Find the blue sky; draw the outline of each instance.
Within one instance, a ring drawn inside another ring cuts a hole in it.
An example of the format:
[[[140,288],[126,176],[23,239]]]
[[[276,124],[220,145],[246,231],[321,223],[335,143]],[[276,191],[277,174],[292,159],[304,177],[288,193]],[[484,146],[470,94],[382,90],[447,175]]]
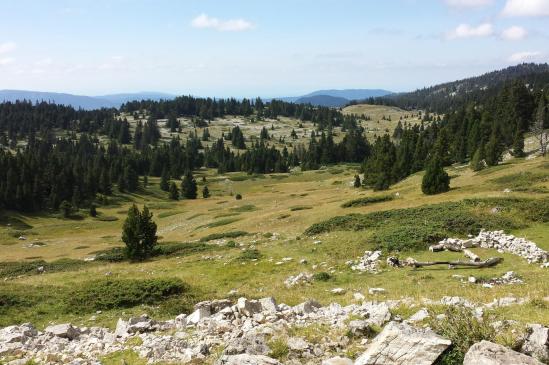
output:
[[[276,0],[109,0],[2,0],[0,15],[0,89],[21,89],[66,92],[91,95],[149,90],[206,96],[292,96],[323,88],[383,88],[395,91],[404,91],[478,74],[523,62],[549,62],[549,0]]]

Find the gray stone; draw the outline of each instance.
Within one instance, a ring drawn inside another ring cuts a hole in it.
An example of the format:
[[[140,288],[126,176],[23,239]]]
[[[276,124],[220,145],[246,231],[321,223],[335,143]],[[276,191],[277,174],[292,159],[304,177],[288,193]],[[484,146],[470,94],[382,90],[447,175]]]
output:
[[[250,317],[254,315],[253,314],[261,312],[262,308],[262,306],[260,302],[256,300],[251,300],[242,297],[238,299],[237,304],[237,308],[239,312],[243,315]]]
[[[482,341],[471,346],[467,352],[464,359],[463,365],[506,365],[510,364],[531,365],[542,365],[542,363],[532,357],[525,355],[502,346],[488,341]]]
[[[211,316],[211,312],[209,307],[201,307],[197,309],[191,314],[186,319],[188,324],[197,324],[205,318],[207,318]]]
[[[263,312],[276,313],[278,310],[276,302],[274,298],[270,297],[266,297],[259,300]]]
[[[321,307],[321,306],[317,301],[313,300],[309,300],[305,302],[300,304],[299,304],[293,308],[294,311],[299,314],[308,314],[313,312],[317,309]]]
[[[349,323],[349,331],[353,336],[360,337],[368,335],[370,332],[370,322],[366,320],[354,320]]]
[[[543,326],[539,324],[533,324],[529,326],[528,335],[522,347],[521,352],[534,357],[542,361],[549,362],[549,328]]]
[[[52,334],[57,337],[64,338],[68,338],[66,339],[72,340],[78,337],[80,333],[79,329],[75,327],[68,323],[64,324],[63,324],[48,326],[45,330],[45,332],[48,333]]]
[[[351,359],[337,356],[323,361],[322,364],[323,365],[353,365],[353,361]]]
[[[242,354],[238,355],[231,355],[227,356],[227,355],[221,357],[215,365],[282,365],[281,363],[274,359],[261,355],[257,355]]]
[[[0,330],[0,342],[5,343],[23,343],[29,338],[35,337],[38,333],[31,323],[26,323],[18,326],[17,325],[6,327]]]
[[[250,332],[242,337],[236,338],[230,341],[222,354],[229,355],[245,354],[254,355],[265,355],[269,353],[270,349],[266,343],[265,336]]]
[[[310,348],[310,344],[302,338],[298,337],[290,337],[287,341],[287,345],[290,350],[292,351],[301,352],[306,350]]]
[[[451,345],[451,341],[443,338],[439,336],[429,329],[417,329],[406,324],[402,323],[390,322],[379,335],[375,337],[368,349],[356,360],[355,365],[383,365],[387,364],[398,365],[412,364],[417,365],[430,365]]]
[[[428,309],[422,308],[408,319],[408,322],[419,322],[429,317],[429,314],[427,310]]]

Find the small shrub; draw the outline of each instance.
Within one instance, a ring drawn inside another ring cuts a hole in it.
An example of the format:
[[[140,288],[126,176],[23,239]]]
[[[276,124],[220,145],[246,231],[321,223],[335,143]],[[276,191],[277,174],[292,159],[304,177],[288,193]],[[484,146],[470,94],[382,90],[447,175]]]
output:
[[[235,199],[238,200],[242,200],[242,195],[239,193],[238,192],[235,196]]]
[[[290,211],[295,211],[308,210],[313,208],[310,206],[300,205],[298,206],[294,206],[290,208]]]
[[[313,279],[316,281],[320,281],[324,282],[329,281],[332,277],[333,276],[326,272],[318,272],[313,275]]]
[[[261,254],[258,249],[247,249],[243,251],[242,252],[239,257],[240,260],[256,260],[260,259],[262,255]]]
[[[231,232],[214,233],[201,238],[200,241],[203,242],[207,242],[213,240],[221,239],[226,238],[235,238],[248,235],[250,233],[243,231],[229,231]]]
[[[233,248],[237,247],[237,243],[235,241],[231,240],[232,241],[227,242],[226,246],[229,248]]]
[[[480,320],[475,317],[470,309],[458,306],[456,307],[450,307],[445,311],[446,318],[442,320],[436,319],[436,315],[431,315],[430,327],[437,333],[443,337],[452,341],[452,345],[442,356],[437,362],[438,365],[444,365],[461,364],[465,354],[472,345],[483,340],[494,341],[496,337],[496,331],[491,325],[489,319]]]
[[[342,208],[357,207],[364,206],[375,203],[382,202],[390,201],[394,199],[395,198],[391,195],[381,195],[383,196],[378,196],[366,197],[360,198],[346,202],[341,205]]]
[[[231,211],[236,212],[249,212],[257,210],[257,207],[253,205],[249,204],[248,205],[244,205],[239,207],[230,208]]]
[[[85,283],[76,289],[69,291],[66,298],[66,311],[74,313],[88,313],[100,310],[107,310],[119,308],[127,308],[143,304],[152,305],[176,295],[182,294],[189,291],[189,287],[179,279],[173,278],[167,279],[119,279],[97,280]]]
[[[276,338],[268,342],[268,345],[271,350],[270,354],[269,352],[269,357],[271,357],[278,360],[285,360],[289,353],[289,348],[287,344],[287,341],[283,338]]]
[[[208,224],[202,225],[196,228],[213,228],[221,226],[230,224],[240,220],[242,218],[224,218],[226,219],[221,219],[217,221],[212,222]]]

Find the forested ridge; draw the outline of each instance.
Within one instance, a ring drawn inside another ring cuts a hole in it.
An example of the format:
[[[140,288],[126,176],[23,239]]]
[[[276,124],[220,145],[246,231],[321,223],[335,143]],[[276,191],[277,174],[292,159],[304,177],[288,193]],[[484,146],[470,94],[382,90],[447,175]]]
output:
[[[324,165],[346,162],[360,163],[364,177],[361,184],[381,191],[402,179],[427,167],[443,173],[441,168],[450,164],[470,162],[474,170],[498,164],[508,149],[518,158],[524,154],[524,134],[536,127],[549,128],[547,107],[549,94],[544,80],[549,80],[547,65],[522,65],[505,70],[505,75],[494,73],[483,76],[484,84],[480,81],[464,80],[460,85],[482,85],[478,89],[445,103],[446,97],[432,97],[441,86],[432,87],[425,95],[417,92],[409,99],[396,97],[392,102],[402,107],[425,107],[422,125],[412,125],[401,120],[391,135],[378,136],[374,143],[368,142],[358,116],[346,115],[335,109],[275,101],[197,98],[184,96],[168,101],[137,101],[124,104],[120,110],[112,109],[84,111],[54,104],[21,102],[0,104],[0,197],[0,207],[24,211],[56,209],[65,201],[76,207],[90,206],[100,196],[108,196],[116,189],[130,192],[146,188],[147,176],[161,177],[164,182],[186,176],[192,180],[192,171],[203,166],[217,169],[220,173],[238,171],[253,173],[287,172],[297,166],[304,170],[317,169]],[[226,135],[209,146],[203,146],[202,142],[208,140],[207,127],[212,120],[228,115],[243,116],[255,121],[267,118],[290,117],[313,122],[315,127],[306,146],[294,142],[276,148],[265,126],[259,138],[251,140],[236,126]],[[167,126],[172,132],[180,128],[178,117],[191,117],[204,130],[201,138],[193,131],[185,141],[175,138],[167,142],[161,140],[157,119],[167,119]],[[121,113],[147,113],[147,121],[138,122],[133,132]],[[333,130],[336,126],[346,133],[339,143],[334,142]],[[67,132],[65,137],[56,136],[54,131],[59,129]],[[25,147],[15,148],[18,140],[26,140]],[[389,99],[382,98],[371,101],[381,103]],[[431,113],[434,109],[440,117],[433,118]],[[165,182],[163,189],[169,191]]]

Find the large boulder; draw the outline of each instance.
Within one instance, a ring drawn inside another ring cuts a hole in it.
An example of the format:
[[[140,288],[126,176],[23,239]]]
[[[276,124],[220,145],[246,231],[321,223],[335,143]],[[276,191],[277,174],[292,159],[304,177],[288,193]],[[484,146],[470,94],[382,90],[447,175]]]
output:
[[[242,297],[238,299],[237,304],[237,308],[240,314],[250,317],[257,313],[260,313],[262,309],[262,305],[259,301],[255,300],[251,300]]]
[[[48,326],[45,330],[45,332],[48,333],[52,334],[57,337],[64,338],[68,338],[66,339],[72,340],[78,337],[81,331],[77,328],[72,326],[72,324],[66,323],[67,324],[63,324]]]
[[[226,356],[228,355],[223,356],[217,361],[216,365],[283,365],[279,361],[263,355],[257,355],[241,354],[239,355],[232,355]]]
[[[482,341],[473,345],[472,345],[466,354],[464,360],[463,365],[506,365],[510,364],[531,365],[543,365],[538,360],[505,347],[488,341]]]
[[[204,306],[196,309],[193,313],[186,317],[186,323],[188,324],[195,325],[202,321],[205,318],[207,318],[211,316],[211,312],[210,307],[206,306]]]
[[[298,314],[308,314],[314,312],[319,308],[321,308],[321,306],[317,301],[313,300],[309,300],[305,302],[304,302],[293,307],[293,311]]]
[[[244,335],[244,336],[232,339],[227,345],[223,353],[225,355],[232,355],[243,354],[245,353],[251,355],[265,355],[269,353],[270,349],[266,343],[265,336],[256,334],[258,333],[250,332]]]
[[[37,335],[37,331],[31,323],[27,323],[20,325],[15,325],[7,327],[0,329],[0,343],[24,343],[29,338],[31,338]]]
[[[391,314],[389,306],[384,302],[365,302],[361,305],[360,310],[372,325],[382,326],[391,319]]]
[[[274,313],[278,312],[278,307],[274,298],[270,297],[266,297],[259,300],[263,312]]]
[[[353,365],[353,361],[351,359],[337,356],[332,358],[324,360],[322,363],[322,365]]]
[[[549,361],[549,328],[543,326],[539,324],[534,324],[529,326],[528,335],[522,347],[521,352],[534,357],[542,361]]]
[[[368,349],[356,360],[355,365],[387,365],[385,364],[400,365],[410,364],[419,365],[430,365],[451,345],[451,341],[439,336],[429,329],[418,329],[403,323],[390,322],[379,335],[375,337]]]

